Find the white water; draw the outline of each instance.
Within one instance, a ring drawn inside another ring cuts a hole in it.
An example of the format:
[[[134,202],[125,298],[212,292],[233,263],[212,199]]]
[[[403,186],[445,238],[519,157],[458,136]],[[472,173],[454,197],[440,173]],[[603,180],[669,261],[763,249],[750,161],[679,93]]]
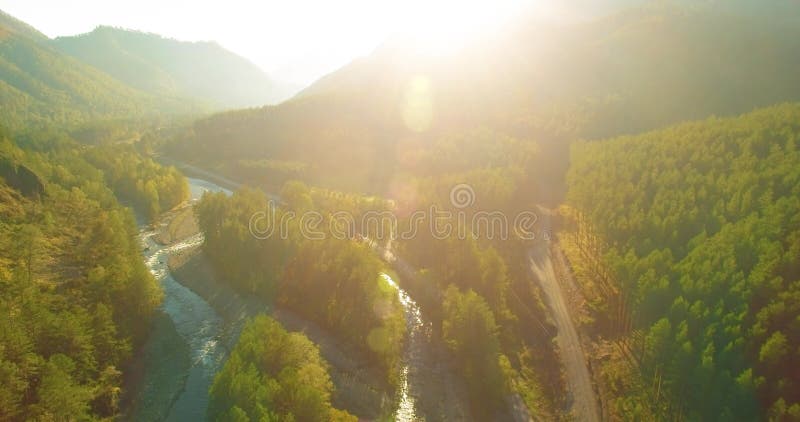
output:
[[[170,255],[202,244],[202,234],[197,234],[177,243],[167,246],[159,245],[154,238],[157,232],[143,227],[140,232],[140,241],[142,245],[145,263],[162,287],[164,294],[161,310],[169,317],[174,327],[155,326],[153,330],[163,330],[153,337],[172,336],[171,342],[181,342],[188,346],[190,360],[187,373],[181,368],[159,366],[147,361],[162,358],[157,354],[153,354],[146,359],[141,391],[139,398],[134,400],[131,414],[135,420],[143,415],[157,420],[182,421],[205,421],[208,402],[208,392],[214,376],[220,368],[226,353],[220,339],[226,329],[221,318],[208,304],[205,300],[175,280],[169,270],[167,263]],[[230,195],[230,191],[203,180],[189,178],[191,197],[194,202],[206,191],[219,191]],[[154,373],[149,369],[159,367],[162,373]],[[152,405],[165,408],[152,409]],[[176,385],[181,387],[176,391]],[[181,338],[175,339],[176,334]]]
[[[395,420],[399,422],[409,422],[418,420],[415,409],[415,399],[409,394],[409,366],[411,363],[410,353],[416,345],[411,342],[417,342],[422,328],[422,321],[419,308],[406,292],[400,288],[394,280],[388,275],[384,273],[380,275],[386,280],[388,284],[397,289],[399,300],[404,309],[407,329],[408,343],[403,354],[403,366],[401,372],[401,377],[398,408],[395,415]]]

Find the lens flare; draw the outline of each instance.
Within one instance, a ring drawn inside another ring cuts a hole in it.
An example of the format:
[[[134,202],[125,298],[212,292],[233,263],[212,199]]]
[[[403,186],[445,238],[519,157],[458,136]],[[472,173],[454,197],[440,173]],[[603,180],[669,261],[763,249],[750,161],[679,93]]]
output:
[[[406,85],[402,108],[402,114],[404,122],[407,128],[415,132],[425,132],[430,126],[433,118],[434,106],[434,101],[431,84],[429,78],[422,76],[416,76]]]

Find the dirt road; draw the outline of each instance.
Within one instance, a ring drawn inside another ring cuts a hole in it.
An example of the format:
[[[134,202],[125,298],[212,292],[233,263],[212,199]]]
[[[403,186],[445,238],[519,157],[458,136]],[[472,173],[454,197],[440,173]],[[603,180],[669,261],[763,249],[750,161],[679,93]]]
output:
[[[532,272],[540,283],[548,306],[558,330],[556,341],[565,371],[565,379],[569,396],[568,401],[571,413],[577,421],[600,421],[599,411],[584,353],[575,327],[570,315],[564,295],[553,268],[548,240],[538,239],[528,255]],[[548,215],[541,216],[546,232],[550,232],[550,224]]]

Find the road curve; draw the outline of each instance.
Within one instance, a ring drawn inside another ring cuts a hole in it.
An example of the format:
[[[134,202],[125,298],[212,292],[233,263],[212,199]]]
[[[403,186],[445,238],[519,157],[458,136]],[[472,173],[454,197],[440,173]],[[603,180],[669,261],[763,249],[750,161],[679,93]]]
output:
[[[529,259],[531,270],[541,286],[548,306],[558,331],[556,341],[565,371],[565,379],[569,396],[568,404],[571,413],[577,421],[587,421],[592,422],[600,420],[599,411],[584,353],[576,329],[572,320],[561,288],[553,268],[548,239],[537,239],[535,245],[529,253]],[[549,217],[545,211],[543,216],[546,229],[549,233]]]

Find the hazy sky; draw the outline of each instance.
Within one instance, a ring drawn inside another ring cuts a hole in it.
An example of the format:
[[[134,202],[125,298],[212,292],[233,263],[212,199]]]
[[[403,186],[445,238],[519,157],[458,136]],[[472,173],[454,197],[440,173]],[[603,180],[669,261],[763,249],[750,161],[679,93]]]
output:
[[[51,37],[89,32],[99,25],[109,25],[152,32],[185,41],[212,40],[254,62],[277,79],[298,84],[306,84],[362,55],[366,55],[392,34],[416,35],[438,42],[447,42],[452,38],[507,20],[536,4],[536,0],[312,0],[260,1],[230,0],[220,1],[151,0],[0,0],[0,9],[30,24]]]

